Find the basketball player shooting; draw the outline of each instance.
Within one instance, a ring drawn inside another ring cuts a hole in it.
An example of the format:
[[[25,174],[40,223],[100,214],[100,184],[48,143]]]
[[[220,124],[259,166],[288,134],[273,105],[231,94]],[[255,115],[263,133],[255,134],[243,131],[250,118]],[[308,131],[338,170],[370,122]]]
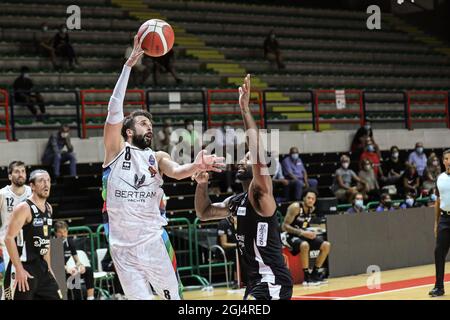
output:
[[[262,146],[259,141],[259,132],[249,107],[250,93],[250,76],[248,74],[239,90],[239,102],[243,119],[249,142],[250,150],[240,162],[238,166],[237,178],[242,182],[244,192],[235,196],[230,197],[219,203],[211,203],[208,193],[208,180],[209,176],[207,172],[199,172],[193,177],[197,182],[195,197],[195,207],[197,215],[202,221],[221,219],[233,215],[237,217],[237,224],[236,237],[238,242],[239,260],[242,270],[246,273],[247,283],[244,299],[271,300],[290,299],[292,295],[292,278],[285,264],[282,254],[282,247],[276,214],[276,203],[273,196],[272,187],[272,180],[266,165],[261,162],[259,156],[266,153],[258,151]],[[250,146],[256,146],[256,150]]]
[[[206,154],[203,149],[197,156],[193,164],[178,165],[167,153],[150,149],[153,134],[151,113],[139,109],[124,117],[123,104],[130,72],[143,53],[136,34],[134,38],[134,48],[122,71],[109,102],[107,119],[104,128],[104,140],[105,152],[103,182],[103,196],[109,222],[109,242],[111,255],[124,292],[128,299],[139,300],[147,300],[154,299],[150,285],[162,299],[182,299],[180,285],[177,278],[175,255],[164,227],[167,223],[160,213],[159,206],[162,195],[163,174],[178,180],[189,177],[199,172],[211,171],[222,172],[224,158]]]

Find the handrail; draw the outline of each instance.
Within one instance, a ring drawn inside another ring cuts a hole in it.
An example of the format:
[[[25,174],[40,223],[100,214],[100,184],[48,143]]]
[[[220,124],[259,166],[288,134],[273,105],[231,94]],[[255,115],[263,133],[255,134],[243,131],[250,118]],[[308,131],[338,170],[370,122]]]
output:
[[[432,123],[436,123],[445,122],[446,127],[450,129],[449,112],[449,93],[446,91],[407,91],[407,127],[409,130],[413,129],[412,124],[415,123],[426,123],[424,122]],[[436,109],[412,109],[411,106],[412,104],[419,105],[431,105],[443,102],[444,108]],[[419,113],[432,115],[445,113],[445,119],[433,118],[424,119],[420,118],[414,118],[414,114],[421,114]],[[423,101],[414,100],[413,97],[419,95],[419,96],[436,95],[442,95],[443,100],[438,100],[431,98],[427,100]]]
[[[96,106],[108,105],[109,101],[104,100],[94,101],[87,101],[87,96],[91,94],[106,93],[112,93],[113,91],[109,89],[97,90],[99,89],[88,89],[80,91],[81,105],[81,118],[82,134],[82,138],[87,138],[87,129],[100,129],[104,127],[103,123],[98,125],[91,125],[87,124],[87,117],[98,118],[106,118],[108,112],[93,113],[89,113],[88,106]],[[134,101],[123,101],[124,108],[127,106],[132,106],[139,105],[143,110],[147,110],[146,109],[145,95],[144,90],[130,90],[132,89],[126,91],[126,93],[135,93],[140,96],[140,100]],[[127,113],[124,114],[127,115]]]
[[[11,141],[11,130],[10,126],[9,109],[10,108],[9,103],[9,94],[7,90],[1,89],[0,90],[0,95],[1,93],[4,97],[4,98],[3,102],[0,102],[0,107],[4,107],[4,116],[0,116],[0,119],[5,119],[5,125],[4,127],[0,127],[0,131],[6,132],[5,133],[7,141]]]
[[[95,248],[94,243],[94,234],[90,228],[86,226],[78,226],[74,227],[69,227],[68,230],[69,234],[75,232],[86,232],[89,234],[90,246],[91,250],[90,248],[91,253],[90,258],[91,262],[91,266],[93,266],[93,269],[96,270]]]

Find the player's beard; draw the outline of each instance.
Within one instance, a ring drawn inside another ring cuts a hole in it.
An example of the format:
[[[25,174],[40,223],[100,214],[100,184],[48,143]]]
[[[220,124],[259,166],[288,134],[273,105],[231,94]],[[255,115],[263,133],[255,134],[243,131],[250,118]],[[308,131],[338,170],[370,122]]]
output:
[[[152,138],[145,135],[138,135],[135,133],[132,138],[132,144],[137,147],[141,149],[145,149],[150,147],[151,146]]]
[[[20,178],[16,179],[12,179],[12,184],[17,187],[22,187],[25,183],[25,179],[21,179]]]

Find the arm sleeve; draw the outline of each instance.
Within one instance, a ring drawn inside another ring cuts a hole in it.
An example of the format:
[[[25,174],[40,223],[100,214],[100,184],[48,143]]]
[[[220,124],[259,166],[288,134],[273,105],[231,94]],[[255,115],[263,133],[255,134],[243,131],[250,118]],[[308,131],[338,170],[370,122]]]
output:
[[[124,65],[122,72],[116,84],[108,105],[108,113],[107,117],[106,122],[110,124],[115,124],[119,123],[123,120],[124,116],[123,111],[123,104],[126,92],[127,85],[131,70],[130,66]]]
[[[72,256],[77,255],[77,252],[73,243],[73,240],[69,238],[67,239],[68,241],[68,245],[71,252]]]

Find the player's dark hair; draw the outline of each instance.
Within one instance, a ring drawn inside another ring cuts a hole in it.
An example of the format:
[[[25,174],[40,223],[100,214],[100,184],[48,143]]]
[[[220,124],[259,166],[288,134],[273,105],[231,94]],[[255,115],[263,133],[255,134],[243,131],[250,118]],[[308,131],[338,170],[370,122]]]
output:
[[[63,220],[55,222],[54,229],[55,227],[55,232],[61,229],[65,229],[68,230],[68,224],[64,221]]]
[[[125,141],[127,138],[127,132],[126,134],[127,129],[131,129],[134,130],[135,122],[135,118],[138,116],[143,116],[147,118],[151,121],[152,121],[152,116],[148,111],[142,110],[138,110],[134,111],[126,117],[123,121],[123,125],[121,130],[121,134]]]
[[[302,195],[303,198],[306,197],[307,194],[309,193],[313,193],[315,195],[316,199],[318,198],[318,194],[317,190],[316,190],[312,188],[310,188],[306,189],[303,193],[303,197]]]
[[[12,174],[13,169],[20,166],[25,166],[25,163],[21,161],[12,161],[8,166],[8,174]]]

